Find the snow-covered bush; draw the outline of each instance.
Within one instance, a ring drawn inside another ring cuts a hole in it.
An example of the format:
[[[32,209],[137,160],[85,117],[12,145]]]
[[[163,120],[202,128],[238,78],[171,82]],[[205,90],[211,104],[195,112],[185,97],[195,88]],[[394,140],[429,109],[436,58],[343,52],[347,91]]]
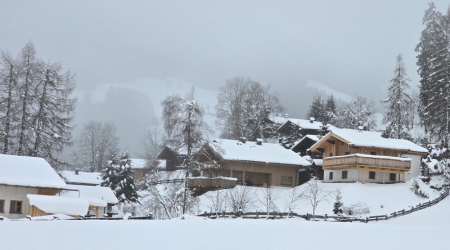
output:
[[[343,206],[342,209],[343,213],[347,215],[354,215],[369,214],[370,212],[370,208],[364,203],[360,201],[359,202],[352,204],[349,206]]]
[[[425,198],[429,198],[428,194],[424,193],[421,188],[419,183],[420,181],[423,185],[424,184],[422,180],[421,179],[417,179],[413,181],[411,189],[415,194],[421,197]]]

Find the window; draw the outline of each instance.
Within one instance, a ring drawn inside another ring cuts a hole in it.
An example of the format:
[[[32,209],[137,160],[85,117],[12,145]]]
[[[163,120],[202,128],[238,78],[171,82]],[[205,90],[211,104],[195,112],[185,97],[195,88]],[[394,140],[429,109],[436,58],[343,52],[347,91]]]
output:
[[[22,213],[22,201],[13,201],[13,199],[10,203],[10,213]]]
[[[342,171],[342,179],[347,179],[348,173],[348,171]]]
[[[282,176],[281,179],[281,185],[292,185],[292,183],[293,177],[291,176]]]
[[[5,201],[4,200],[0,200],[0,213],[4,213],[4,205]]]
[[[237,178],[237,182],[241,182],[242,184],[243,180],[243,173],[237,172],[233,172],[233,177],[236,178]]]
[[[329,172],[329,180],[333,180],[333,172]]]
[[[396,181],[396,174],[390,173],[389,178],[390,181]]]
[[[370,155],[376,155],[376,152],[370,152]]]
[[[370,171],[369,174],[369,179],[373,179],[374,181],[376,174],[376,173],[372,171]]]

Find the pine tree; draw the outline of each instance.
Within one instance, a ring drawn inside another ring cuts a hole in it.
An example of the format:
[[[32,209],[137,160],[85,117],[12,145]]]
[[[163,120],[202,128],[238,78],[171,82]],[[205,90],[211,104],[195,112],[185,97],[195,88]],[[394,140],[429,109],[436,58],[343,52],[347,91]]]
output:
[[[388,89],[388,98],[382,103],[389,109],[383,120],[383,124],[387,124],[386,131],[390,138],[401,139],[409,139],[410,137],[409,133],[410,127],[410,108],[412,104],[412,99],[410,95],[407,91],[410,88],[408,83],[409,79],[407,78],[402,56],[400,53],[396,59],[396,65],[394,73],[394,77],[390,80],[391,84]]]
[[[371,100],[369,100],[361,96],[357,96],[341,110],[337,121],[338,127],[343,128],[353,129],[357,129],[361,126],[365,130],[369,131],[375,129],[376,124],[375,109],[375,103]]]
[[[64,147],[72,144],[72,137],[71,132],[73,127],[70,124],[74,112],[76,99],[70,98],[74,85],[73,75],[69,71],[62,73],[62,67],[60,63],[47,63],[41,65],[40,80],[35,91],[35,95],[37,99],[36,110],[31,117],[31,127],[33,131],[33,140],[29,155],[44,158],[53,166],[65,164],[54,155],[61,153]]]
[[[337,215],[341,215],[343,212],[342,208],[343,204],[342,199],[341,192],[338,188],[336,195],[336,197],[333,208],[333,213]]]
[[[325,106],[325,112],[326,114],[325,119],[327,123],[332,124],[334,123],[337,118],[337,113],[338,115],[336,102],[333,94],[332,94],[328,96]]]
[[[436,10],[435,4],[431,2],[425,13],[423,20],[425,27],[422,32],[419,44],[416,46],[417,58],[418,72],[421,78],[420,83],[420,99],[419,114],[425,126],[425,130],[437,138],[444,138],[447,143],[449,135],[450,97],[449,86],[450,88],[449,71],[450,71],[449,38],[450,17],[449,12],[444,16]]]
[[[324,121],[325,117],[326,117],[325,106],[320,95],[316,95],[313,99],[312,103],[307,114],[307,118],[313,118],[317,121]]]
[[[134,172],[131,167],[131,160],[128,153],[123,153],[119,159],[113,155],[109,161],[106,167],[102,173],[102,186],[107,186],[111,188],[115,194],[118,199],[120,203],[128,202],[139,203],[138,200],[139,197],[136,191],[135,187],[134,178],[133,179]]]
[[[4,67],[0,67],[0,104],[0,123],[3,131],[2,131],[3,141],[1,142],[2,154],[8,154],[15,151],[11,148],[14,144],[13,140],[15,135],[14,132],[17,128],[18,111],[18,90],[19,66],[17,60],[13,58],[7,53],[2,51],[1,56],[0,65]]]
[[[33,91],[37,86],[39,77],[39,62],[36,57],[36,52],[34,44],[32,42],[28,42],[21,51],[19,56],[20,72],[19,88],[20,108],[20,115],[18,141],[17,155],[27,155],[29,151],[29,148],[32,143],[32,137],[33,133],[31,123],[32,108],[36,103],[36,97]]]

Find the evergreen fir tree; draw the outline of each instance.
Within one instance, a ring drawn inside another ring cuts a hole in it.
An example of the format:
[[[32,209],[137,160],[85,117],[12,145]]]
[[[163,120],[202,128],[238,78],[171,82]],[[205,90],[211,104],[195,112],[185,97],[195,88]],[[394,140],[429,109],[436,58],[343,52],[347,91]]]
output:
[[[341,215],[343,212],[342,208],[343,204],[342,200],[341,202],[342,196],[341,197],[341,192],[339,189],[337,190],[336,199],[334,203],[333,209],[333,213],[337,215]]]
[[[400,53],[396,59],[396,64],[394,76],[390,81],[391,83],[388,90],[388,98],[382,103],[389,109],[383,120],[383,124],[387,124],[386,131],[390,138],[401,139],[409,139],[410,121],[410,108],[412,104],[412,99],[410,95],[407,91],[410,88],[408,82],[409,80],[406,76],[406,72],[403,61],[403,57]]]
[[[326,116],[325,117],[326,122],[332,124],[334,123],[337,117],[337,107],[335,99],[333,94],[332,94],[328,96],[325,107]]]
[[[313,99],[312,103],[307,114],[307,117],[308,119],[312,117],[317,121],[324,121],[326,114],[325,110],[325,106],[320,95],[316,95]]]
[[[119,159],[113,155],[109,161],[106,167],[102,173],[102,186],[107,186],[111,188],[115,194],[118,199],[120,203],[127,202],[138,202],[138,195],[135,188],[134,177],[133,179],[134,172],[131,167],[131,160],[128,153],[124,153]]]

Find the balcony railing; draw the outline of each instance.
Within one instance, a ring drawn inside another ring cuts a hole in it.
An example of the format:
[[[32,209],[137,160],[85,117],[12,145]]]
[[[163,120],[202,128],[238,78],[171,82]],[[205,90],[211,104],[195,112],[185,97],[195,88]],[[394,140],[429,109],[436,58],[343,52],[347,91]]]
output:
[[[332,169],[344,167],[351,167],[362,166],[371,167],[395,169],[408,171],[411,167],[411,159],[409,158],[392,157],[384,156],[373,155],[357,154],[347,155],[342,156],[328,157],[323,160],[323,169]]]
[[[213,190],[214,189],[221,189],[234,188],[236,185],[236,178],[224,177],[209,178],[203,177],[194,177],[188,179],[188,187],[190,188],[209,189]]]

